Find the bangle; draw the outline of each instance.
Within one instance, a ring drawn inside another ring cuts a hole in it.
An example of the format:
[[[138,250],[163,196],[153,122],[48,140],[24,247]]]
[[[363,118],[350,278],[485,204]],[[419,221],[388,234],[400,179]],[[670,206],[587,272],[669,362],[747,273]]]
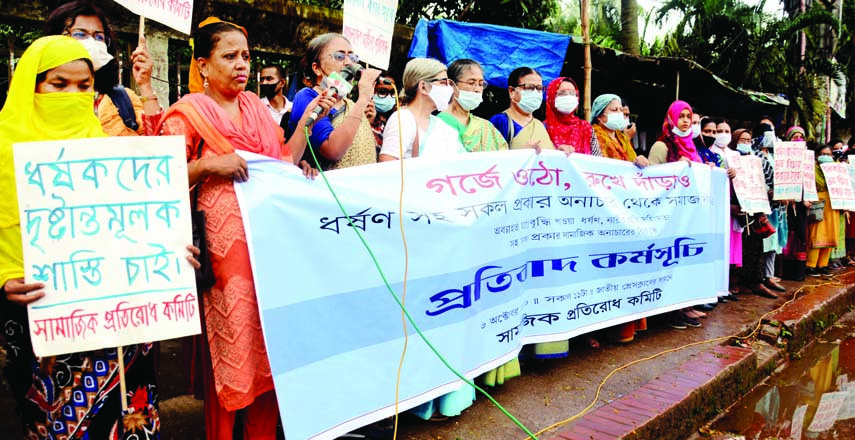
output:
[[[140,98],[140,99],[142,103],[146,103],[148,101],[158,101],[158,99],[157,95],[153,95],[155,94],[148,96],[144,96]]]

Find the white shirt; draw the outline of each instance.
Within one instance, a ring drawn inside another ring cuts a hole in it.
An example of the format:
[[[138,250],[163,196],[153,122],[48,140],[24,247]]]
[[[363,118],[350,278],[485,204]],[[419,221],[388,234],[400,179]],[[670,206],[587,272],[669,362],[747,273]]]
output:
[[[264,103],[274,121],[278,124],[277,125],[281,124],[282,117],[292,109],[292,103],[288,99],[283,96],[283,98],[285,101],[285,105],[281,111],[278,110],[272,106],[269,100],[265,97],[261,98],[262,103]]]
[[[403,139],[404,158],[411,158],[417,130],[419,138],[419,157],[446,157],[454,154],[465,153],[466,151],[460,140],[458,132],[440,119],[431,115],[428,129],[424,131],[419,129],[414,115],[408,109],[404,108],[397,112],[391,114],[388,119],[383,134],[383,143],[380,153],[400,159],[400,143],[399,139]],[[399,130],[398,113],[400,113],[403,130]]]

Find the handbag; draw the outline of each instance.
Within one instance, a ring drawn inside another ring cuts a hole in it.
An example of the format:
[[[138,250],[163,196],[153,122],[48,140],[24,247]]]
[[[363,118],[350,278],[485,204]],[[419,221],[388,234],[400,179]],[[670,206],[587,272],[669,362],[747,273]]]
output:
[[[216,278],[214,274],[207,246],[205,226],[206,224],[205,210],[197,210],[199,192],[202,181],[195,185],[193,197],[191,204],[192,240],[194,246],[198,248],[200,252],[197,258],[201,266],[195,269],[196,286],[198,292],[204,292],[211,288],[216,282]],[[204,139],[202,139],[198,146],[197,161],[201,158],[204,145]]]
[[[751,232],[764,239],[769,237],[775,233],[776,233],[775,227],[770,223],[766,214],[761,213],[757,217],[754,222],[750,223]]]
[[[822,201],[812,202],[811,206],[808,209],[808,220],[812,222],[819,222],[823,221],[824,217],[824,213],[825,201],[820,200]]]

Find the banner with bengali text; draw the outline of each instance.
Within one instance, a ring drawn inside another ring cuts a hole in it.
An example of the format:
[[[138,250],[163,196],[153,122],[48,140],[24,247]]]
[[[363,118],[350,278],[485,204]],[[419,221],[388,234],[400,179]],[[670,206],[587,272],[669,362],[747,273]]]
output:
[[[749,154],[735,157],[730,161],[729,166],[735,170],[735,175],[732,181],[734,191],[740,204],[741,210],[749,214],[760,213],[770,213],[771,209],[768,197],[768,192],[763,172],[761,159],[754,155]]]
[[[355,53],[359,55],[361,60],[373,67],[388,70],[398,2],[394,0],[343,0],[343,35],[348,38]]]
[[[803,161],[805,157],[806,144],[803,142],[780,142],[776,144],[774,154],[774,187],[773,200],[784,200],[801,201],[803,189]]]
[[[193,11],[193,0],[114,0],[119,4],[136,14],[155,21],[186,34],[191,34]]]
[[[45,296],[28,306],[30,334],[36,356],[49,356],[174,338],[201,333],[194,270],[186,258],[186,246],[192,242],[184,136],[164,137],[120,137],[14,144],[14,156],[26,283],[45,283]]]
[[[568,157],[557,151],[515,151],[465,154],[442,160],[423,158],[405,160],[404,208],[399,209],[400,161],[332,171],[326,174],[351,219],[347,221],[320,177],[309,181],[292,165],[247,153],[250,179],[236,186],[246,229],[265,338],[287,439],[330,439],[395,413],[395,377],[404,339],[400,311],[355,232],[362,233],[395,293],[402,293],[404,257],[400,226],[402,222],[410,255],[405,306],[427,338],[450,364],[471,379],[514,358],[524,344],[560,340],[644,317],[714,300],[727,289],[730,219],[727,175],[721,169],[675,163],[638,169],[631,163],[582,155]],[[402,411],[459,388],[461,384],[408,325],[409,343],[400,383],[400,407]]]
[[[825,177],[832,209],[839,210],[855,211],[855,195],[850,178],[849,165],[845,163],[825,163],[820,165]]]

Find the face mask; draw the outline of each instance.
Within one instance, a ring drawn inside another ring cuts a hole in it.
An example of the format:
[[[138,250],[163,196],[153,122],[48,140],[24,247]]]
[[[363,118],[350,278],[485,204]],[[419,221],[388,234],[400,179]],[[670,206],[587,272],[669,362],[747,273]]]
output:
[[[93,61],[93,66],[96,71],[108,63],[113,59],[113,56],[109,54],[106,44],[103,42],[99,42],[92,38],[88,38],[84,40],[79,40],[80,42],[86,49]]]
[[[716,139],[714,136],[710,136],[702,135],[702,141],[704,145],[708,148],[712,146],[714,143]]]
[[[386,113],[390,111],[394,106],[396,102],[394,97],[392,95],[388,95],[384,97],[379,97],[381,96],[374,94],[373,100],[376,109],[378,113]]]
[[[535,90],[523,90],[521,93],[521,98],[518,104],[521,110],[526,113],[531,113],[540,108],[543,98],[542,92]]]
[[[764,134],[762,142],[762,147],[770,149],[774,148],[774,144],[775,138],[774,132],[764,132]]]
[[[678,127],[674,126],[672,129],[672,132],[679,137],[683,138],[688,137],[693,135],[693,133],[691,130],[685,131],[680,130]]]
[[[737,144],[736,146],[736,150],[743,155],[747,155],[751,153],[751,144]]]
[[[609,129],[617,131],[623,130],[627,126],[627,122],[622,112],[616,112],[612,113],[609,113],[606,120],[605,125]]]
[[[482,102],[482,93],[460,90],[457,98],[456,98],[459,105],[466,111],[470,111],[478,107]]]
[[[821,164],[828,163],[832,163],[833,161],[833,157],[825,155],[824,155],[817,157],[817,161]]]
[[[277,90],[278,83],[274,84],[259,84],[259,92],[262,96],[267,98],[268,100],[272,100],[276,95],[278,91]]]
[[[442,111],[446,110],[448,106],[454,90],[452,86],[442,85],[436,84],[432,86],[430,92],[428,93],[430,97],[433,101],[438,111]]]
[[[700,124],[695,124],[691,126],[692,130],[692,137],[695,138],[701,135],[701,128]]]
[[[715,145],[717,145],[721,147],[725,147],[726,146],[731,142],[732,138],[731,134],[729,133],[718,133],[715,137]]]
[[[577,96],[564,95],[556,97],[555,102],[555,106],[558,111],[564,114],[571,114],[577,108],[579,101]]]

